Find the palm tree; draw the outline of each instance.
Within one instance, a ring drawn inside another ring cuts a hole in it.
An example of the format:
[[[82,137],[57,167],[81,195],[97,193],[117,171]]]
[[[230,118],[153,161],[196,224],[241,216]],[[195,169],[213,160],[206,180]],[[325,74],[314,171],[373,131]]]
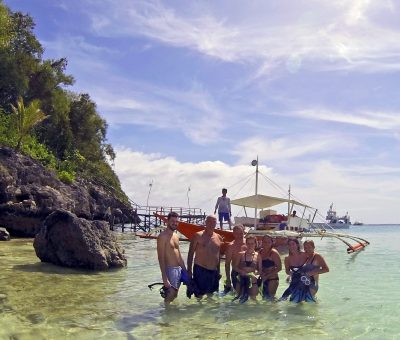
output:
[[[17,102],[17,107],[11,105],[14,113],[16,117],[16,127],[18,138],[16,149],[19,152],[23,140],[32,128],[36,125],[41,122],[48,117],[40,108],[40,100],[33,100],[26,108],[22,98],[20,96]]]

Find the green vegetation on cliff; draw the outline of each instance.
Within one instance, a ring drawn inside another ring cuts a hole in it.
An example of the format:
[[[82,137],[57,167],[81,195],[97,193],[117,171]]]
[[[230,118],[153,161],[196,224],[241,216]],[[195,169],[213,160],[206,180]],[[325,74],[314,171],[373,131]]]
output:
[[[121,189],[119,180],[109,164],[115,157],[115,152],[106,139],[107,123],[96,110],[96,105],[87,94],[79,94],[66,89],[75,82],[72,76],[66,74],[67,60],[63,58],[56,60],[46,60],[42,58],[43,48],[33,33],[34,21],[30,16],[19,12],[13,12],[0,0],[0,145],[5,145],[18,149],[38,160],[48,168],[57,172],[60,179],[66,182],[72,182],[77,175],[92,180],[101,179],[105,187],[116,192],[120,199],[128,200]]]

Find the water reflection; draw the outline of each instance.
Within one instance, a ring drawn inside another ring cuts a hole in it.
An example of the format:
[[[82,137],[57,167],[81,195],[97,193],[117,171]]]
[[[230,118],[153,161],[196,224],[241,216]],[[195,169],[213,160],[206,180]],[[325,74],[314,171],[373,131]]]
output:
[[[128,258],[128,269],[97,273],[59,267],[39,262],[35,254],[30,240],[14,240],[0,245],[0,339],[51,339],[66,338],[92,339],[101,337],[116,339],[163,338],[253,338],[258,335],[270,338],[351,338],[361,334],[367,338],[394,338],[400,331],[397,319],[398,300],[396,296],[400,273],[394,270],[400,261],[396,232],[376,233],[370,232],[363,237],[373,242],[363,252],[348,256],[344,246],[338,242],[326,239],[318,240],[317,251],[324,255],[331,270],[320,277],[320,290],[318,294],[319,303],[297,305],[286,302],[276,303],[260,301],[256,303],[250,301],[242,305],[232,301],[234,295],[220,296],[198,302],[194,297],[190,300],[186,298],[185,287],[180,291],[178,299],[169,308],[165,308],[157,288],[151,292],[146,285],[161,280],[154,240],[138,240],[128,233],[120,236]],[[288,286],[285,282],[286,275],[282,271],[278,295]],[[188,244],[182,243],[182,252],[187,252]]]

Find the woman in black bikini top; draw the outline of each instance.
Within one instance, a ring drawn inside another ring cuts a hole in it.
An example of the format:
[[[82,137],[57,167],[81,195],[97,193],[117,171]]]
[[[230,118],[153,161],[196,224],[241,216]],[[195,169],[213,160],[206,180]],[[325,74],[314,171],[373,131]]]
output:
[[[279,252],[273,247],[274,243],[273,239],[267,235],[262,238],[262,249],[259,254],[259,270],[263,284],[263,298],[270,300],[274,298],[279,284],[279,279],[278,272],[282,270],[282,266]]]
[[[241,255],[240,260],[240,264],[239,266],[242,270],[238,272],[242,274],[244,274],[253,272],[257,269],[257,265],[258,253],[255,251],[256,239],[251,238],[247,238],[246,241],[247,250]]]
[[[240,287],[239,294],[241,297],[240,302],[244,302],[250,297],[255,300],[258,292],[257,279],[255,275],[258,273],[258,254],[255,250],[256,244],[256,240],[254,236],[250,236],[246,238],[246,243],[247,249],[242,254],[234,265],[233,268],[239,273],[240,277]]]
[[[288,242],[289,254],[290,255],[285,258],[285,269],[287,274],[291,276],[299,271],[307,261],[308,256],[304,252],[300,251],[300,244],[298,240],[296,239],[290,239]]]
[[[256,252],[255,251],[251,254],[246,254],[248,253],[246,252],[244,253],[241,258],[241,267],[244,268],[246,267],[251,268],[256,268],[256,263],[254,260]],[[248,256],[249,256],[251,255],[251,259],[249,261],[247,257]]]

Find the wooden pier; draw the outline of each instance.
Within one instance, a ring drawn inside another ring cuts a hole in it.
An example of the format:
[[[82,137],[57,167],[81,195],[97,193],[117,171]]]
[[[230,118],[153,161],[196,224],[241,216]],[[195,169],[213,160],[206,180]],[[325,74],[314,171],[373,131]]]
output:
[[[157,213],[161,215],[167,215],[171,212],[175,212],[179,215],[179,219],[185,222],[199,224],[204,224],[206,215],[202,211],[200,208],[169,207],[159,206],[140,206],[136,205],[134,209],[130,211],[128,215],[124,210],[121,216],[115,216],[116,220],[115,223],[111,220],[110,226],[112,230],[120,229],[123,233],[126,230],[135,232],[139,231],[147,233],[165,224],[163,222],[153,214]]]

